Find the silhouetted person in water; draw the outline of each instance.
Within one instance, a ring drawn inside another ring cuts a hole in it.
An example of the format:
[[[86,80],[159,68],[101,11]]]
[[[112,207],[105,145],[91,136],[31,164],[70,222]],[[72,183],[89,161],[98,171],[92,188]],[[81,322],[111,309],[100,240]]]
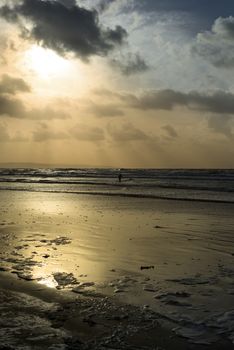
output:
[[[121,182],[122,176],[122,174],[120,172],[118,176],[119,182]]]

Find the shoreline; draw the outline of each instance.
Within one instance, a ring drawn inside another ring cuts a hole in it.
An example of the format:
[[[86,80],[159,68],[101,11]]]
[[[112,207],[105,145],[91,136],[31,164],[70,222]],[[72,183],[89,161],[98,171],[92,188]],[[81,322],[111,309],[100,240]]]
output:
[[[161,201],[166,201],[193,202],[202,203],[227,204],[234,205],[234,200],[210,199],[196,198],[176,197],[152,195],[148,194],[132,193],[122,193],[118,192],[118,193],[111,192],[105,193],[106,192],[84,191],[70,191],[52,190],[54,191],[48,190],[43,190],[19,188],[10,188],[6,188],[0,189],[0,191],[5,192],[10,191],[15,192],[48,193],[53,194],[72,195],[96,197],[96,196],[105,197],[109,197],[130,198],[148,199]],[[118,183],[114,186],[122,188]],[[42,183],[35,183],[38,184],[44,184]],[[28,184],[34,184],[33,182]],[[47,183],[48,186],[51,183]]]

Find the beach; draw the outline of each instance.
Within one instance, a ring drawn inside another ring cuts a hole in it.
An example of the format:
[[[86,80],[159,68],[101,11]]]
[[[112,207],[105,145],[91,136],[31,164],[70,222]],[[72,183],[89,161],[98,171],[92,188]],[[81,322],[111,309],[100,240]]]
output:
[[[0,350],[234,350],[234,74],[234,0],[0,0]]]
[[[96,195],[16,190],[0,190],[1,276],[1,304],[3,309],[1,343],[11,349],[81,349],[85,348],[110,349],[173,349],[177,343],[177,349],[232,349],[234,337],[234,296],[233,203],[175,200],[124,196]]]

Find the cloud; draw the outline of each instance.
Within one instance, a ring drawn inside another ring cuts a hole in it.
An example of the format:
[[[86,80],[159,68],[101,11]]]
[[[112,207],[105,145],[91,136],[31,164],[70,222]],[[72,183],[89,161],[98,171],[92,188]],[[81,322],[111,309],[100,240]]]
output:
[[[55,110],[50,107],[44,107],[46,108],[38,109],[40,108],[35,108],[27,111],[26,109],[25,112],[23,116],[25,118],[36,120],[44,120],[63,119],[67,119],[71,117],[66,113],[63,112],[59,110]]]
[[[112,124],[108,124],[107,130],[112,139],[117,142],[137,141],[139,141],[148,140],[149,138],[143,131],[137,128],[132,124],[128,122],[126,122],[120,126],[116,126]]]
[[[19,100],[18,99],[2,95],[0,95],[0,115],[3,116],[14,117],[19,118],[25,115],[26,111],[24,106],[22,102]]]
[[[149,67],[143,58],[138,54],[130,54],[132,53],[128,54],[127,58],[117,59],[113,59],[110,61],[113,66],[118,68],[124,75],[128,76],[139,73],[142,73],[148,70],[150,68]]]
[[[66,133],[59,131],[55,131],[48,127],[48,125],[44,123],[40,123],[38,129],[33,132],[33,141],[40,142],[42,142],[52,140],[63,140],[68,138],[68,136]]]
[[[47,106],[43,108],[34,108],[28,109],[25,105],[19,98],[14,96],[16,94],[22,92],[30,92],[31,90],[30,86],[22,79],[9,76],[10,75],[3,75],[0,84],[0,116],[5,116],[15,118],[38,120],[64,119],[71,117],[69,115],[61,111],[55,110],[51,107]]]
[[[31,91],[30,87],[23,79],[19,78],[15,78],[8,75],[3,75],[1,80],[0,83],[0,94],[9,94],[13,95],[17,93],[18,92],[29,92]]]
[[[114,1],[113,7],[108,5],[108,0],[99,1],[107,4],[107,6],[104,5],[104,12],[107,8],[108,12],[105,16],[114,13],[117,15],[121,14],[122,15],[131,18],[132,22],[134,21],[136,26],[142,31],[142,22],[144,23],[144,27],[149,25],[151,22],[152,28],[158,28],[150,33],[151,37],[157,35],[159,27],[158,24],[161,23],[168,36],[174,40],[178,40],[176,33],[177,29],[182,35],[182,31],[185,35],[185,37],[191,39],[199,32],[204,30],[208,30],[215,19],[220,16],[225,17],[234,13],[234,2],[230,0],[213,0],[211,5],[211,0],[122,0]],[[148,37],[146,35],[145,40],[147,41]],[[113,1],[109,1],[112,5]]]
[[[220,91],[216,91],[212,93],[208,94],[198,92],[194,91],[187,93],[175,91],[170,89],[162,90],[150,91],[146,92],[139,96],[133,95],[131,94],[119,95],[120,98],[131,107],[144,110],[171,110],[178,106],[182,107],[186,107],[192,110],[207,112],[227,114],[234,114],[234,94],[228,92]]]
[[[232,128],[233,117],[226,115],[222,116],[218,115],[219,116],[211,116],[208,120],[208,127],[213,131],[216,133],[222,134],[226,136],[227,138],[231,138],[233,137]]]
[[[99,117],[110,117],[123,116],[124,114],[124,112],[117,106],[113,104],[98,104],[91,102],[91,104],[88,109],[88,110],[96,116]]]
[[[224,68],[234,68],[234,17],[230,16],[226,18],[220,17],[216,19],[210,31],[203,32],[198,34],[196,39],[196,43],[192,47],[192,52],[200,56],[204,59],[208,61],[212,64],[217,67]]]
[[[52,49],[63,55],[70,51],[82,59],[86,60],[93,55],[105,55],[117,46],[122,44],[127,35],[126,30],[120,26],[116,26],[115,29],[103,28],[99,22],[98,13],[93,10],[88,10],[77,5],[70,6],[64,5],[64,2],[35,0],[23,0],[21,4],[17,4],[11,7],[7,5],[0,7],[0,15],[7,20],[13,22],[18,22],[22,28],[24,37],[28,39],[36,42],[44,47]],[[32,25],[30,29],[24,25],[20,18],[24,18],[30,21]]]
[[[22,101],[17,98],[8,95],[2,94],[0,94],[0,116],[5,116],[15,118],[29,119],[36,120],[41,120],[62,119],[66,119],[70,117],[69,115],[61,111],[58,111],[53,109],[49,107],[41,108],[42,109],[37,108],[29,109],[26,108]]]
[[[166,125],[161,128],[165,131],[166,131],[168,137],[169,136],[171,138],[177,138],[178,136],[178,135],[175,129],[170,125]]]
[[[59,2],[65,6],[69,8],[75,6],[76,6],[76,1],[74,0],[58,0],[58,2]]]
[[[113,3],[117,1],[115,0],[100,0],[97,6],[97,8],[99,12],[103,12],[109,9],[109,8],[112,4]]]
[[[226,18],[219,17],[215,22],[212,28],[213,33],[221,36],[229,40],[233,41],[234,37],[234,17],[230,16]]]
[[[115,91],[110,90],[106,88],[96,88],[92,90],[93,93],[99,97],[103,98],[107,98],[109,100],[113,100],[118,101],[120,100],[122,95],[119,93],[118,93]]]
[[[135,94],[124,92],[116,92],[106,89],[97,89],[92,92],[103,99],[107,98],[112,101],[121,108],[132,108],[142,110],[172,110],[178,107],[184,107],[194,111],[198,111],[217,114],[234,114],[234,93],[219,90],[206,92],[191,91],[187,93],[170,89],[156,90],[147,90],[139,94]]]
[[[80,141],[91,141],[93,142],[102,141],[105,139],[104,130],[98,127],[94,127],[83,124],[77,124],[70,130],[70,134],[76,139]]]

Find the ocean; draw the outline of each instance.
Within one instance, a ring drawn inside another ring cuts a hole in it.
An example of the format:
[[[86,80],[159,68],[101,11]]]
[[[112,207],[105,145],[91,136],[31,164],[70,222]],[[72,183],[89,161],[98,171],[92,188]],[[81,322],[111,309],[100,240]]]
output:
[[[71,168],[43,169],[31,169],[27,168],[7,169],[0,169],[0,190],[14,190],[29,191],[52,192],[98,195],[126,196],[164,199],[189,200],[197,201],[226,202],[234,203],[234,170],[198,169],[194,170],[190,169],[101,169],[89,168],[75,169]],[[121,171],[122,180],[119,184],[118,175]]]

